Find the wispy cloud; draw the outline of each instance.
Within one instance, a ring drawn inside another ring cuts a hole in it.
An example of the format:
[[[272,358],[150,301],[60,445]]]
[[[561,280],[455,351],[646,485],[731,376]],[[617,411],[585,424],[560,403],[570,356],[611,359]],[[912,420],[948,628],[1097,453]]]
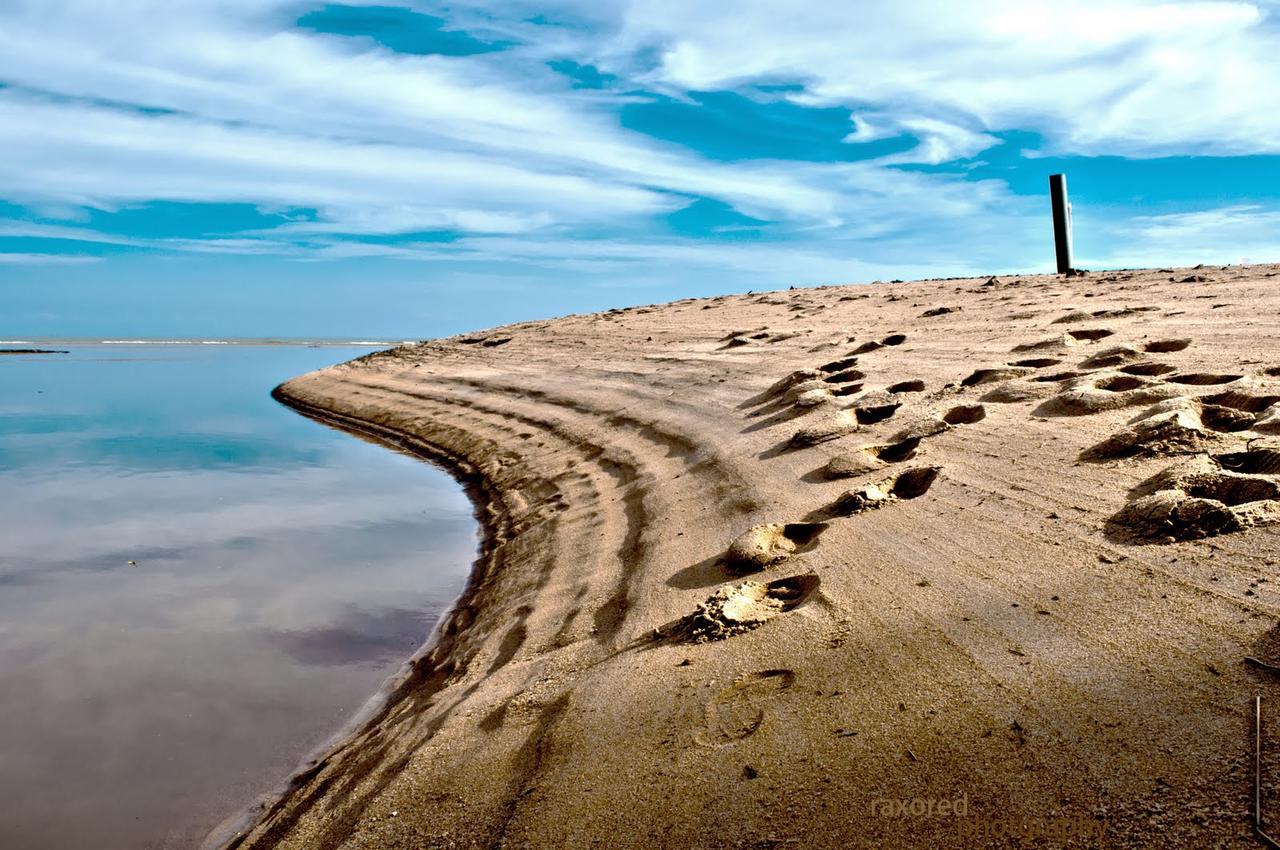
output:
[[[1238,205],[1194,212],[1135,217],[1119,226],[1120,249],[1108,255],[1090,259],[1091,263],[1108,267],[1132,267],[1162,265],[1192,265],[1200,263],[1231,263],[1271,261],[1280,256],[1280,211],[1265,209],[1257,205]]]
[[[563,228],[630,227],[701,197],[718,198],[747,214],[801,228],[838,226],[893,217],[901,185],[919,215],[943,215],[958,202],[980,205],[991,191],[890,172],[885,164],[825,168],[782,162],[720,163],[619,127],[613,100],[599,92],[582,92],[547,67],[546,60],[568,46],[559,28],[518,26],[515,50],[468,57],[398,55],[360,41],[290,29],[294,2],[159,3],[136,0],[110,8],[85,0],[64,0],[51,4],[21,4],[0,11],[0,78],[10,85],[0,92],[0,195],[25,204],[108,207],[149,201],[236,202],[316,209],[319,220],[289,225],[291,233],[404,233],[437,228],[479,233],[516,233]],[[939,183],[937,191],[920,192],[921,183]]]
[[[126,0],[19,0],[0,7],[0,196],[44,221],[0,222],[0,236],[44,241],[0,257],[10,265],[53,256],[45,241],[144,250],[322,259],[363,257],[450,262],[505,262],[604,270],[674,262],[832,277],[844,270],[1003,268],[1043,264],[1039,202],[1015,195],[1005,184],[933,168],[982,155],[1013,130],[1038,134],[1047,153],[1126,155],[1280,153],[1280,44],[1271,4],[1212,2],[998,0],[983,4],[866,2],[857,9],[811,0],[779,5],[758,0],[736,3],[729,21],[720,6],[668,0],[600,2],[401,3],[501,47],[467,55],[422,55],[294,25],[308,7],[291,0]],[[625,128],[620,111],[657,93],[676,99],[714,90],[848,112],[844,161],[731,160]],[[266,227],[179,238],[98,230],[82,213],[158,202],[255,205],[265,210],[306,210],[309,214]],[[671,231],[664,217],[704,197],[759,222],[759,242],[724,244],[725,226],[697,239]],[[1205,237],[1252,246],[1262,210],[1197,225]],[[1155,248],[1185,239],[1176,221],[1132,223],[1133,238]],[[593,69],[597,83],[586,86],[552,68],[564,61]],[[876,153],[875,143],[895,139],[910,149]],[[414,239],[425,231],[449,233],[447,244]]]
[[[99,262],[101,258],[90,256],[79,256],[60,254],[21,253],[8,253],[0,252],[0,265],[68,265],[85,264]]]
[[[648,75],[680,89],[716,89],[750,80],[787,78],[803,82],[806,101],[840,104],[875,113],[879,122],[907,130],[914,121],[926,139],[950,140],[966,133],[1014,129],[1038,131],[1059,151],[1147,156],[1164,153],[1255,153],[1280,151],[1280,93],[1272,83],[1280,76],[1280,38],[1269,14],[1272,4],[1154,0],[1086,0],[1069,4],[1030,0],[1002,0],[967,5],[935,0],[860,3],[855,14],[840,4],[800,2],[780,14],[777,4],[756,0],[735,4],[732,27],[697,3],[637,0],[628,4],[609,56],[622,63],[644,45],[656,50],[661,59]]]

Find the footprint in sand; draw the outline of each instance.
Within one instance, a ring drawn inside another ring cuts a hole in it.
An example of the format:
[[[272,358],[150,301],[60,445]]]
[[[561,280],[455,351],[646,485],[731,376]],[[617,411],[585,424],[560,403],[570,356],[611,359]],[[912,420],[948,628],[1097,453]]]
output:
[[[810,573],[779,579],[766,583],[750,580],[719,588],[691,614],[655,630],[653,639],[697,643],[726,639],[755,629],[777,616],[801,606],[810,598],[820,585],[819,576]]]
[[[833,518],[850,516],[886,506],[904,500],[914,499],[924,495],[931,487],[940,473],[940,467],[914,467],[891,477],[846,492],[819,513]]]
[[[870,341],[863,343],[852,351],[852,355],[858,355],[873,352],[888,346],[894,346],[899,345],[906,341],[906,334],[896,333],[887,336],[879,341]]]
[[[1085,450],[1080,457],[1084,460],[1107,460],[1131,457],[1144,457],[1212,450],[1222,446],[1226,435],[1250,431],[1261,433],[1280,433],[1280,395],[1250,392],[1246,387],[1193,398],[1177,397],[1163,401],[1149,408],[1107,439]]]
[[[1079,363],[1079,367],[1085,369],[1112,368],[1125,364],[1144,359],[1144,354],[1131,346],[1121,345],[1102,349]]]
[[[952,426],[976,423],[986,418],[986,408],[980,404],[971,405],[959,405],[952,408],[943,415],[942,422]]]
[[[819,367],[820,371],[828,373],[840,372],[852,368],[858,364],[858,357],[854,356],[848,356],[826,363]]]
[[[726,567],[739,574],[757,572],[779,564],[814,544],[819,536],[828,526],[824,523],[772,523],[756,525],[734,539],[728,548],[725,558]]]
[[[845,397],[858,394],[863,391],[865,385],[859,382],[841,385],[836,387],[831,390],[832,394],[837,397]]]
[[[1036,408],[1032,415],[1076,416],[1086,415],[1165,400],[1181,395],[1176,388],[1143,377],[1116,372],[1100,371],[1067,380],[1058,394],[1050,398]]]
[[[860,381],[866,378],[866,374],[858,369],[848,369],[826,375],[822,380],[825,382],[835,384],[848,383],[856,381]]]
[[[1191,345],[1191,339],[1170,339],[1151,341],[1143,346],[1144,351],[1150,353],[1166,353],[1182,351]]]
[[[872,391],[855,400],[849,408],[860,425],[872,425],[891,418],[901,406],[901,402],[895,399],[889,394],[882,391]]]
[[[1199,400],[1180,397],[1162,402],[1147,409],[1114,434],[1082,452],[1080,459],[1088,461],[1101,461],[1135,457],[1147,457],[1209,450],[1223,445],[1222,432],[1240,431],[1252,424],[1252,417],[1226,407],[1206,404]]]
[[[1171,542],[1196,539],[1240,531],[1250,527],[1280,522],[1280,478],[1273,473],[1280,465],[1280,447],[1252,449],[1209,456],[1202,455],[1168,468],[1139,485],[1130,495],[1130,502],[1108,520],[1106,531],[1110,537],[1137,542]]]
[[[1016,379],[1032,374],[1034,369],[1030,367],[1006,365],[995,367],[977,369],[961,381],[961,386],[967,387]]]
[[[715,748],[725,746],[753,735],[765,724],[767,704],[794,685],[796,676],[793,671],[786,669],[770,669],[741,676],[731,685],[723,689],[707,703],[705,708],[706,728],[695,738],[699,745]]]
[[[1113,330],[1102,328],[1096,328],[1094,329],[1079,329],[1068,331],[1067,335],[1078,341],[1096,341],[1114,334]]]
[[[925,390],[925,383],[921,380],[907,380],[894,383],[887,387],[887,391],[892,394],[896,394],[922,392]]]
[[[1238,387],[1214,394],[1203,396],[1199,399],[1203,403],[1225,407],[1245,413],[1260,414],[1280,403],[1280,395],[1268,394],[1254,394],[1246,387]]]
[[[830,480],[851,477],[882,468],[889,464],[902,462],[914,458],[917,454],[921,438],[915,437],[887,444],[865,446],[857,451],[835,456],[820,470],[822,477]]]
[[[1058,351],[1079,345],[1083,342],[1093,342],[1114,334],[1110,329],[1077,329],[1064,334],[1014,346],[1011,351],[1016,352],[1049,351]]]
[[[819,421],[805,426],[796,431],[781,450],[792,450],[810,447],[856,432],[863,426],[877,423],[892,417],[901,406],[901,401],[889,393],[879,390],[871,390],[856,396],[848,406],[831,410]]]

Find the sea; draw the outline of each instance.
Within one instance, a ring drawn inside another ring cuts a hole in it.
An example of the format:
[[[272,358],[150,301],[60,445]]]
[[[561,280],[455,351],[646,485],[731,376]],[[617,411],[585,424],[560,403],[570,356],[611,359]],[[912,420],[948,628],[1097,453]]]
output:
[[[444,472],[411,457],[318,424],[272,401],[271,388],[288,378],[388,346],[375,341],[133,340],[10,340],[0,348],[42,348],[66,353],[0,356],[0,848],[7,850],[110,850],[201,847],[213,830],[231,827],[351,721],[420,646],[463,587],[477,548],[477,527],[466,494]]]

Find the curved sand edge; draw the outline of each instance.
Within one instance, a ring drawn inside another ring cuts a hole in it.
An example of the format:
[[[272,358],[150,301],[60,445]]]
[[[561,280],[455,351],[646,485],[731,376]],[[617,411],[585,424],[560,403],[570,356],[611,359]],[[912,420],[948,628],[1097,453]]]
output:
[[[454,616],[468,617],[460,611],[466,607],[475,583],[490,571],[493,546],[506,524],[491,517],[498,507],[488,484],[467,461],[411,435],[318,408],[290,395],[284,384],[272,389],[271,398],[305,417],[383,447],[417,457],[447,472],[460,484],[471,501],[480,530],[477,553],[463,591],[440,614],[425,641],[344,724],[307,756],[292,776],[239,811],[230,814],[199,845],[205,850],[241,846],[255,826],[281,812],[309,778],[331,760],[342,757],[354,738],[384,718],[391,705],[430,678],[424,666],[439,664],[439,656],[448,653],[447,636],[457,628]]]
[[[996,847],[1070,831],[1087,847],[1105,830],[1107,847],[1240,840],[1247,835],[1249,708],[1260,681],[1239,659],[1260,652],[1278,608],[1266,581],[1278,547],[1266,512],[1238,511],[1240,531],[1186,509],[1157,527],[1214,537],[1169,543],[1123,521],[1133,486],[1171,465],[1169,454],[1084,463],[1079,457],[1163,397],[1208,396],[1242,385],[1254,401],[1280,391],[1266,370],[1280,361],[1270,266],[1238,269],[924,282],[733,296],[519,325],[469,337],[405,347],[286,382],[281,399],[310,414],[403,441],[473,478],[487,540],[463,600],[380,712],[318,762],[232,847],[749,846],[927,846],[959,840]],[[729,544],[759,523],[777,523],[732,547],[742,568],[772,563],[745,586],[724,564]],[[1241,421],[1194,444],[1241,448],[1260,433]],[[765,390],[797,368],[817,383]],[[822,470],[836,456],[845,478],[830,481]],[[935,803],[918,817],[898,801]],[[1201,484],[1176,484],[1190,501]],[[1184,349],[1150,342],[1189,338]],[[1174,367],[1151,377],[1153,361]]]

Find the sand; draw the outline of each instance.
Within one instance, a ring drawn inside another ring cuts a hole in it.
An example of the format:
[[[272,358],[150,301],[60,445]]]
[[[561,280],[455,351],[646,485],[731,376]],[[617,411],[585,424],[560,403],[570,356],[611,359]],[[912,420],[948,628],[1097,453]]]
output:
[[[313,765],[233,848],[656,847],[1251,847],[1253,696],[1263,695],[1264,724],[1280,723],[1280,678],[1246,656],[1280,664],[1280,289],[1280,266],[1254,266],[892,283],[755,293],[536,322],[403,347],[288,381],[280,399],[327,422],[400,443],[448,467],[471,488],[486,536],[467,594],[381,711]],[[1280,734],[1268,738],[1267,780],[1280,776]],[[1280,794],[1265,796],[1280,820]]]

